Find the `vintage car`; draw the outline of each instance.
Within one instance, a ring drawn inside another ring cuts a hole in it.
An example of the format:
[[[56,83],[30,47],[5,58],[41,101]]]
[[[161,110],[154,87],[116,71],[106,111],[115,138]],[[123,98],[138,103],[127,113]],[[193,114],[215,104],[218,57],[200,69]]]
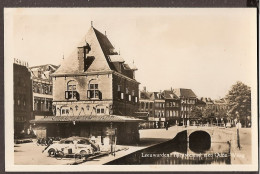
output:
[[[53,157],[57,155],[57,153],[61,152],[65,155],[63,156],[71,155],[75,155],[88,156],[93,155],[100,152],[100,150],[99,145],[95,143],[91,140],[89,138],[81,137],[69,137],[71,138],[61,139],[60,142],[51,145],[42,151],[44,152],[42,153],[48,153],[49,156]]]

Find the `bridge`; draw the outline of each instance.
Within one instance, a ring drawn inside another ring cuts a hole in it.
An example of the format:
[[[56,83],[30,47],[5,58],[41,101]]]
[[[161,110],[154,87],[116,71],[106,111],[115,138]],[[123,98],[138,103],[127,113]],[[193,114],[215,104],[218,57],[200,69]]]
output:
[[[237,138],[236,129],[219,127],[213,126],[215,127],[201,126],[190,126],[186,127],[175,126],[171,127],[167,130],[163,129],[144,129],[139,131],[140,135],[141,141],[144,141],[146,139],[164,139],[164,141],[168,139],[169,140],[173,139],[177,134],[182,133],[182,135],[183,141],[187,141],[187,144],[189,153],[200,153],[200,152],[196,150],[200,149],[202,152],[204,148],[205,149],[216,151],[216,149],[223,149],[223,151],[225,151],[229,148],[230,144],[233,147],[237,147]]]
[[[183,130],[187,130],[187,140],[188,142],[194,138],[192,137],[196,137],[199,138],[200,136],[205,139],[210,138],[210,141],[213,143],[226,143],[226,142],[234,140],[236,133],[234,130],[230,129],[227,128],[227,129],[220,127],[208,127],[204,126],[202,127],[194,126],[190,126],[188,127],[183,129]]]

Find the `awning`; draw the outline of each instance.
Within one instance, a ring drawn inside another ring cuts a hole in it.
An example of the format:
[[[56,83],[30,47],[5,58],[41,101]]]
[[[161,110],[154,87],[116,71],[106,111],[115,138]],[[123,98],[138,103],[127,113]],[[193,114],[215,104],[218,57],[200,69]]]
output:
[[[111,115],[105,115],[103,116],[51,116],[36,120],[30,120],[30,123],[66,123],[75,121],[76,122],[142,122],[146,120],[136,118],[134,117],[125,116]]]

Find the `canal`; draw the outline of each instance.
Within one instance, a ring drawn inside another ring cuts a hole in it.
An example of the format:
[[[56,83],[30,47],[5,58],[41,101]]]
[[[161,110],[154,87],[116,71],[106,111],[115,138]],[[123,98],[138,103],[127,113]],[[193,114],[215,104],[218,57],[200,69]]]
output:
[[[227,143],[211,143],[207,136],[200,133],[195,134],[189,141],[189,144],[187,141],[187,131],[183,131],[178,133],[175,138],[166,142],[155,145],[142,150],[138,151],[117,159],[105,164],[106,165],[149,165],[147,164],[157,165],[188,164],[231,164],[230,149],[230,145]]]

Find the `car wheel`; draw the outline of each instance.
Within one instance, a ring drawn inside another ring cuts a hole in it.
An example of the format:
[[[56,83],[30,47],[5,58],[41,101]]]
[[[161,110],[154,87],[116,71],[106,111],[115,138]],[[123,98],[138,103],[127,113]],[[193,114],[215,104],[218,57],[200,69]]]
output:
[[[56,152],[55,149],[51,148],[52,149],[49,149],[48,153],[50,157],[54,157]]]
[[[80,153],[81,156],[83,156],[87,155],[87,152],[85,150],[81,150]]]

